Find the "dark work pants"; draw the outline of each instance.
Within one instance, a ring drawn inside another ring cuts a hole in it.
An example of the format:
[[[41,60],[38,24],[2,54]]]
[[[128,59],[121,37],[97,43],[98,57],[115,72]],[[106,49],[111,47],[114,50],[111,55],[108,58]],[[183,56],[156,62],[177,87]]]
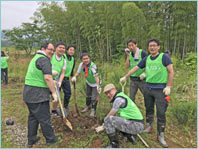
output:
[[[63,90],[64,94],[64,107],[67,108],[68,107],[71,95],[71,89],[70,82],[68,77],[64,77],[63,81],[62,82],[62,86],[61,86]]]
[[[39,123],[40,124],[43,135],[45,138],[47,143],[50,142],[54,141],[55,137],[54,133],[50,119],[50,110],[49,101],[45,101],[47,102],[35,103],[26,103],[28,107],[29,112],[28,121],[28,142],[30,142],[36,139],[38,127]]]
[[[97,104],[97,100],[98,96],[97,87],[93,87],[89,86],[86,82],[86,106],[92,106],[90,107],[96,110]]]
[[[159,123],[165,125],[166,121],[166,115],[165,115],[168,105],[168,103],[166,99],[165,98],[165,94],[163,93],[163,89],[153,89],[146,87],[145,86],[144,93],[145,100],[146,114],[146,119],[147,123],[152,123],[154,119],[154,106],[156,103],[157,115],[157,121],[158,125]]]
[[[2,69],[1,67],[1,79],[3,80],[3,84],[8,84],[8,68]]]

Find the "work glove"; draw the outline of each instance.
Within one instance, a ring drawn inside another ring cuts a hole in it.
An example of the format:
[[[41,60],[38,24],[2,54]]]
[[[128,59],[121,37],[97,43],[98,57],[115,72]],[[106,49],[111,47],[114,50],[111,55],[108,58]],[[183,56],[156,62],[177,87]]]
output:
[[[139,76],[140,80],[144,80],[144,79],[146,76],[145,72],[144,72]]]
[[[169,94],[170,96],[171,90],[171,86],[167,86],[163,89],[163,93],[168,96]]]
[[[58,87],[61,88],[61,86],[62,82],[58,82]]]
[[[98,84],[97,86],[97,90],[98,94],[100,94],[102,90],[102,89]]]
[[[121,78],[120,81],[122,83],[126,81],[126,77],[125,76]]]
[[[76,76],[73,76],[71,80],[74,84],[76,81]]]
[[[96,128],[95,129],[97,133],[98,133],[104,130],[104,122],[102,125]]]
[[[56,77],[57,75],[58,77],[58,72],[54,70],[52,70],[52,75]]]
[[[54,102],[58,102],[58,97],[56,93],[52,93],[53,101]]]

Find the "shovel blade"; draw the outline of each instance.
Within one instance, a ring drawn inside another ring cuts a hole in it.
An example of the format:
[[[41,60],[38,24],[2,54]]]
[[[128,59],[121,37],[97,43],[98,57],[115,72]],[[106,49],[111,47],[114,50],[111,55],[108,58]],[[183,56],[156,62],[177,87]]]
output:
[[[64,124],[68,126],[70,129],[71,130],[73,130],[73,128],[70,122],[65,118],[63,120]]]

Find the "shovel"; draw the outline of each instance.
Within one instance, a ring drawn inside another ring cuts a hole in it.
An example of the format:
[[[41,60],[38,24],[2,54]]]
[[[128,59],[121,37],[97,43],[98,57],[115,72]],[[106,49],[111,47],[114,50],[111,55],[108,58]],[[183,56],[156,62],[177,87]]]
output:
[[[147,148],[149,148],[149,146],[143,138],[138,134],[137,135],[138,137]],[[126,81],[123,83],[120,82],[120,84],[122,88],[122,92],[124,93],[124,88],[126,84]]]
[[[74,93],[75,107],[76,111],[79,117],[80,113],[78,109],[77,104],[76,90],[76,85],[74,81],[73,85],[74,87]]]
[[[63,119],[64,124],[68,126],[71,130],[73,129],[71,123],[69,121],[66,117],[63,109],[62,103],[60,98],[59,89],[56,84],[55,86],[56,92],[58,96],[58,99],[60,107],[62,113]]]

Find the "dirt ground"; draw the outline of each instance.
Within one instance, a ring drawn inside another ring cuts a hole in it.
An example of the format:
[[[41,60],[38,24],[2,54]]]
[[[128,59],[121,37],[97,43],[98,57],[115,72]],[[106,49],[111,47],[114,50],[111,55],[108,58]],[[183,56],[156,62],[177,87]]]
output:
[[[106,133],[98,134],[95,132],[95,128],[100,125],[101,125],[102,121],[97,120],[97,118],[90,118],[86,113],[79,116],[77,114],[74,107],[69,110],[68,120],[72,123],[73,128],[73,132],[66,126],[64,124],[61,117],[51,116],[51,120],[54,127],[55,134],[59,137],[61,141],[52,147],[61,148],[76,147],[70,143],[74,142],[79,142],[78,147],[81,148],[103,148],[106,144],[103,139]],[[181,131],[180,127],[172,124],[168,126],[167,125],[165,137],[168,144],[169,144],[169,148],[196,148],[197,131],[191,131],[189,136],[185,132]],[[23,131],[23,135],[21,136],[16,135],[12,137],[12,141],[15,145],[18,140],[17,147],[25,147],[24,142],[25,141],[21,141],[22,144],[20,146],[19,136],[26,140],[27,134],[27,127],[21,127],[20,123],[15,123],[14,126],[6,126],[6,130],[3,130],[2,135],[7,135],[11,132],[14,132],[15,128],[19,130],[16,134],[20,134],[20,130]],[[151,134],[140,134],[146,141],[150,146],[152,148],[162,148],[156,140],[156,130]],[[34,145],[33,148],[46,148],[45,141],[44,137],[42,137],[38,144]],[[14,88],[22,86],[14,85],[15,81],[16,80],[12,80],[12,86],[8,85],[7,87],[2,86],[2,91],[6,91],[10,87]],[[141,141],[139,139],[137,143],[142,145],[136,146],[131,144],[126,148],[138,148],[136,147],[144,148]],[[126,141],[123,141],[123,138],[120,134],[119,137],[121,143],[121,147],[125,148]],[[8,103],[4,102],[3,105],[5,109]],[[17,100],[22,100],[22,94]],[[6,119],[2,119],[5,125]],[[18,119],[15,117],[10,117],[12,119]],[[80,142],[84,139],[84,143]],[[39,129],[40,134],[42,129]],[[91,139],[90,136],[94,136]],[[88,139],[86,142],[86,137]]]

